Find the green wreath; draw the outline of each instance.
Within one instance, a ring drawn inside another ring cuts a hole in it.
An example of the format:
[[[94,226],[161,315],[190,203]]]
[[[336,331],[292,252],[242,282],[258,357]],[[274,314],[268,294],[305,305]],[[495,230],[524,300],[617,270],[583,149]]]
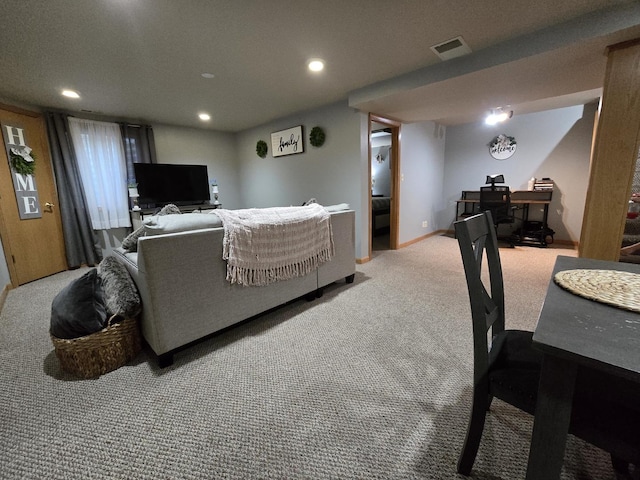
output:
[[[33,175],[35,168],[36,155],[30,151],[27,155],[33,160],[29,162],[23,156],[19,154],[14,152],[14,149],[10,149],[10,160],[11,166],[15,172],[21,175],[25,176],[29,175]]]
[[[325,134],[322,128],[318,126],[312,128],[309,138],[310,140],[310,144],[315,147],[319,147],[323,145],[325,141]]]
[[[267,143],[263,140],[259,140],[257,143],[256,148],[256,152],[259,157],[264,158],[266,157],[268,149]]]

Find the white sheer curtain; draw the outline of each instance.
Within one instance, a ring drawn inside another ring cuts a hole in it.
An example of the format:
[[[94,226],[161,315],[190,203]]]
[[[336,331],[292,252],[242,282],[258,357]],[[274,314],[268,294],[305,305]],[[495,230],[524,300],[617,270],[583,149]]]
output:
[[[126,163],[119,124],[99,122],[69,117],[69,126],[91,219],[93,229],[97,230],[131,226],[128,208],[127,179]]]

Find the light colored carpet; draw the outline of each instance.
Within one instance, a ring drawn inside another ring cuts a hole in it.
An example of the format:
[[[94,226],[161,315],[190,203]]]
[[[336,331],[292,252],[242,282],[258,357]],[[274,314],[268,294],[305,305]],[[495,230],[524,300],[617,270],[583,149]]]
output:
[[[130,364],[94,380],[78,380],[60,371],[48,334],[50,304],[57,291],[87,270],[68,271],[10,291],[0,318],[0,478],[41,479],[135,478],[148,479],[284,479],[454,479],[457,459],[466,430],[471,394],[472,352],[469,304],[456,240],[438,235],[401,250],[380,252],[371,262],[358,266],[355,283],[330,285],[321,299],[311,302],[297,301],[178,353],[174,366],[160,371],[146,350]],[[524,479],[532,418],[497,400],[493,403],[472,478],[498,480]],[[575,255],[570,249],[501,248],[505,274],[508,327],[534,329],[556,254]],[[570,437],[562,479],[614,479],[607,454]]]

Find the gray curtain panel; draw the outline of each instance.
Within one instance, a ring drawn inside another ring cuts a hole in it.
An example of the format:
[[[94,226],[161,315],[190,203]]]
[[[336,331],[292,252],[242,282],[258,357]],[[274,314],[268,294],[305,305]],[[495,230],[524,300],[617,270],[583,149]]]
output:
[[[77,164],[77,160],[69,132],[67,115],[59,113],[49,112],[46,116],[47,128],[52,157],[52,162],[57,186],[68,267],[76,268],[84,264],[91,266],[97,265],[101,260],[101,251],[92,228],[88,210],[86,206],[86,200]]]
[[[120,127],[124,149],[127,168],[127,180],[135,180],[135,176],[133,163],[156,163],[156,158],[155,145],[152,126],[143,125],[136,125],[121,123]]]

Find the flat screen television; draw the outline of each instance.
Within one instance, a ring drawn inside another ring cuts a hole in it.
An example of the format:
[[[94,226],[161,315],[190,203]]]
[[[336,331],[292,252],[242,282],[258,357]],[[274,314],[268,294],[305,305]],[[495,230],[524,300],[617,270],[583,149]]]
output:
[[[160,164],[152,164],[134,163],[134,169],[139,195],[138,202],[141,206],[156,207],[172,203],[178,205],[197,205],[202,204],[210,200],[210,195],[207,170],[206,165]]]

